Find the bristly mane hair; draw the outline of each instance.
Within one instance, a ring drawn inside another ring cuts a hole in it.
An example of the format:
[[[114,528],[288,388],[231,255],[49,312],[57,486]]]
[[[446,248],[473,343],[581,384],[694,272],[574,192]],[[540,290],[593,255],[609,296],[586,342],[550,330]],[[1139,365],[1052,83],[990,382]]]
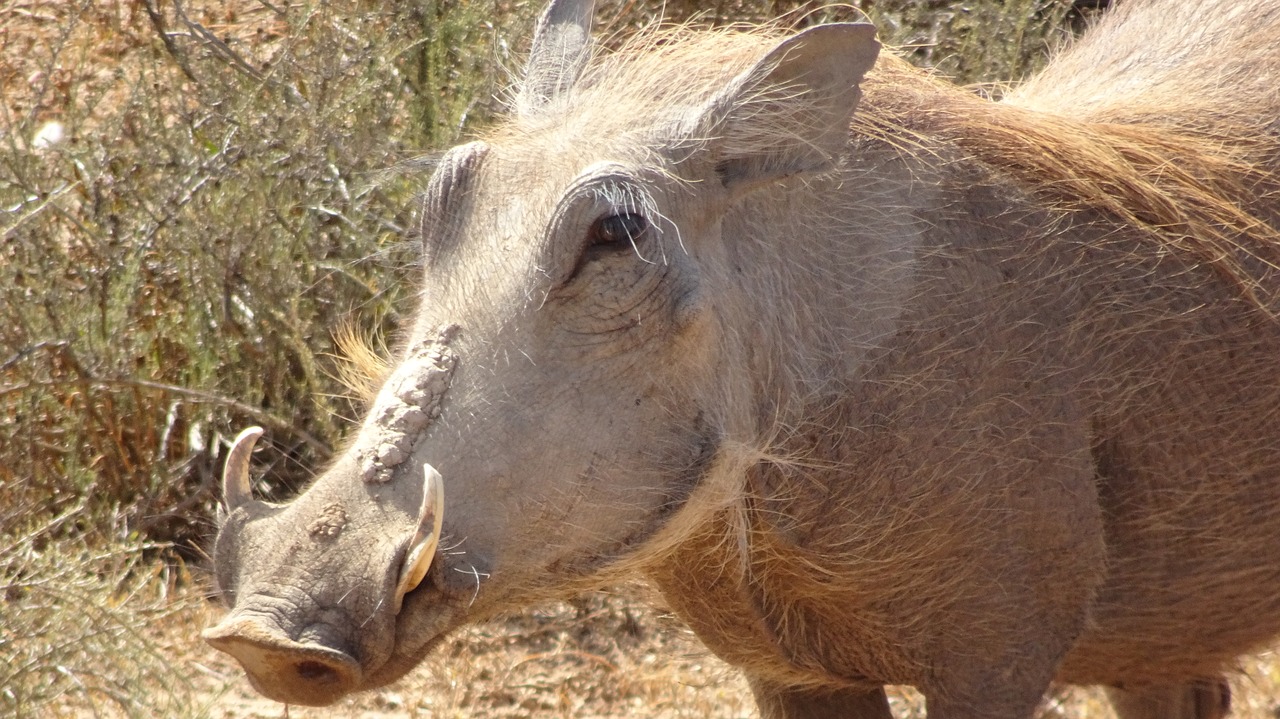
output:
[[[1245,119],[1226,126],[1204,127],[1193,117],[1148,117],[1133,121],[1098,121],[1042,112],[1012,104],[993,102],[941,83],[894,58],[885,58],[866,86],[866,101],[854,121],[854,132],[925,151],[937,142],[956,146],[997,173],[1007,176],[1050,208],[1066,212],[1097,211],[1178,251],[1195,254],[1267,314],[1280,317],[1280,287],[1271,286],[1280,270],[1280,231],[1254,212],[1270,197],[1274,201],[1280,182],[1276,167],[1280,154],[1278,139]]]
[[[1141,34],[1158,44],[1115,49],[1133,53],[1183,53],[1179,64],[1159,65],[1159,77],[1129,76],[1133,63],[1107,62],[1077,48],[1059,56],[1045,71],[1013,90],[1008,101],[996,102],[934,77],[886,51],[863,83],[864,97],[852,121],[852,135],[891,146],[925,161],[960,152],[1070,219],[1099,215],[1151,238],[1158,246],[1197,257],[1271,318],[1280,317],[1280,213],[1263,209],[1280,199],[1280,121],[1275,120],[1280,85],[1267,90],[1265,77],[1249,79],[1252,59],[1280,47],[1280,18],[1254,18],[1251,27],[1235,28],[1248,18],[1217,18],[1217,26],[1203,20],[1197,0],[1188,0],[1160,22],[1185,27],[1199,21],[1196,56],[1187,58],[1182,35],[1155,28]],[[696,107],[793,30],[778,22],[761,26],[696,30],[687,25],[648,28],[591,59],[567,98],[530,117],[511,116],[485,135],[494,144],[518,139],[547,128],[634,140],[639,132],[660,143],[660,130],[682,109]],[[375,391],[387,369],[376,351],[358,349],[347,335],[342,348],[353,360],[348,384],[362,397]],[[1133,29],[1104,24],[1090,31],[1081,45],[1124,46]],[[1116,15],[1144,3],[1129,0]],[[1234,52],[1226,64],[1220,54]]]
[[[1005,177],[1053,210],[1069,213],[1092,211],[1145,234],[1169,248],[1197,256],[1257,306],[1275,318],[1280,311],[1280,231],[1272,224],[1277,218],[1258,215],[1258,208],[1280,193],[1280,140],[1250,101],[1270,108],[1274,98],[1237,98],[1235,110],[1222,106],[1222,94],[1196,102],[1178,95],[1177,87],[1162,88],[1163,97],[1140,96],[1126,106],[1121,97],[1090,113],[1068,108],[1048,112],[1035,109],[1035,97],[997,103],[914,68],[887,50],[863,84],[864,97],[852,121],[853,134],[892,145],[923,159],[950,146]],[[616,51],[595,56],[566,101],[533,118],[512,118],[495,132],[495,141],[552,126],[589,129],[597,136],[635,137],[636,132],[662,125],[676,108],[697,106],[791,31],[777,23],[754,28],[693,30],[686,26],[651,28],[632,37]],[[1247,52],[1263,52],[1280,45],[1280,22],[1261,28]],[[1196,92],[1206,80],[1189,79],[1186,92]],[[1043,88],[1042,92],[1064,93],[1060,78],[1057,86]]]

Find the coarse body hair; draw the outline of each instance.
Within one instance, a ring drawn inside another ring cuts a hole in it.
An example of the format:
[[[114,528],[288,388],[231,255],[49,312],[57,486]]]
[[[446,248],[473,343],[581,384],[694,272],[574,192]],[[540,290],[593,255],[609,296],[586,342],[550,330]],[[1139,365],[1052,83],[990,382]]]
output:
[[[721,221],[733,253],[703,266],[709,290],[735,298],[716,335],[728,364],[712,420],[720,437],[714,477],[681,515],[614,571],[646,573],[713,650],[770,686],[860,687],[891,683],[997,688],[995,676],[943,683],[941,674],[1051,663],[1059,681],[1127,687],[1217,681],[1237,657],[1280,635],[1280,373],[1280,52],[1280,0],[1129,0],[1001,101],[949,84],[886,53],[863,82],[848,141],[832,171],[744,195]],[[652,29],[589,61],[575,85],[537,113],[519,113],[483,137],[487,146],[608,156],[612,143],[678,181],[686,158],[725,139],[670,134],[674,122],[752,64],[787,31],[770,26],[746,30]],[[745,154],[787,142],[769,114],[786,113],[789,87],[755,97],[760,119],[719,152]],[[930,704],[999,706],[1002,697],[931,696]]]
[[[919,684],[943,657],[973,659],[1009,651],[1004,633],[1019,592],[1057,586],[1064,604],[1086,601],[1089,616],[1056,675],[1060,681],[1131,686],[1211,679],[1280,633],[1280,518],[1278,427],[1280,334],[1280,175],[1280,3],[1129,0],[1038,74],[997,102],[884,55],[864,82],[848,148],[832,176],[745,198],[724,222],[743,244],[739,276],[755,324],[730,332],[724,342],[760,347],[747,371],[755,390],[721,419],[736,461],[724,461],[733,499],[681,527],[670,560],[648,570],[676,608],[723,657],[781,685],[843,686],[863,678]],[[628,138],[663,125],[672,108],[692,106],[754,61],[784,31],[773,26],[752,31],[653,31],[592,62],[559,110],[513,119],[488,139],[499,144],[556,130]],[[886,305],[883,333],[866,336],[850,323],[867,315],[868,306],[829,299],[866,280],[855,267],[867,250],[848,246],[870,237],[886,247],[905,242],[905,296],[876,294]],[[994,546],[1017,555],[1039,537],[1074,540],[1027,553],[1027,579],[988,559]],[[1001,616],[990,637],[948,619],[954,613]],[[750,587],[749,605],[720,588]],[[671,151],[655,139],[655,157]]]

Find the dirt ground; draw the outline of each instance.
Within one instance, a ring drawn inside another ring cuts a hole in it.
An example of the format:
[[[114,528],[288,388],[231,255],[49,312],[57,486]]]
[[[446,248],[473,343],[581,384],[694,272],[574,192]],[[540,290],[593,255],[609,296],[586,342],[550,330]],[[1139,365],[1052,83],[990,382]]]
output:
[[[757,715],[745,682],[737,672],[710,654],[677,619],[651,605],[656,599],[643,587],[628,587],[549,605],[466,630],[407,677],[388,688],[353,697],[331,708],[285,707],[254,694],[235,663],[216,652],[192,645],[191,665],[205,674],[212,701],[208,715],[214,719],[291,717],[300,719],[455,717],[602,719],[610,716],[637,719],[746,719]],[[909,689],[894,689],[892,700],[898,717],[924,717],[923,700]],[[219,610],[209,609],[204,617],[189,614],[190,625],[213,621]],[[194,637],[200,627],[174,625]]]
[[[630,587],[540,607],[523,614],[465,630],[408,676],[390,687],[347,699],[331,708],[286,707],[256,695],[234,662],[196,641],[201,624],[216,621],[217,608],[187,615],[185,625],[172,628],[186,633],[190,669],[200,673],[209,696],[209,719],[327,719],[490,718],[497,719],[552,718],[575,719],[750,719],[758,716],[744,680],[735,670],[712,656],[678,620],[656,607],[661,603],[642,587]],[[1271,654],[1243,661],[1233,689],[1236,719],[1273,719],[1280,714],[1280,660]],[[1045,700],[1040,719],[1114,719],[1100,689],[1063,687]],[[924,699],[909,687],[890,687],[890,699],[896,719],[924,719]]]
[[[648,717],[666,719],[702,717],[752,717],[755,712],[744,682],[728,667],[708,654],[675,619],[642,605],[637,589],[619,593],[597,594],[566,603],[558,603],[463,631],[408,677],[387,688],[348,699],[329,709],[285,707],[255,695],[235,663],[212,651],[196,651],[190,661],[205,672],[214,701],[208,716],[216,719],[248,717],[297,717],[310,719],[420,717],[575,717]],[[206,622],[218,614],[212,609]],[[203,619],[191,616],[192,625]]]

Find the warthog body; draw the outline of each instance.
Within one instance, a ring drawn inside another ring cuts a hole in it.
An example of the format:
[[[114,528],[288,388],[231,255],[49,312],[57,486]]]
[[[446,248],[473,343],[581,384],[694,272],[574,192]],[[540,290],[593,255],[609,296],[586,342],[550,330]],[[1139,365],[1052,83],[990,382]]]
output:
[[[1228,710],[1223,670],[1280,634],[1280,187],[1280,0],[1129,0],[1041,74],[996,103],[936,81],[881,52],[869,25],[828,25],[793,34],[776,31],[651,34],[610,55],[589,47],[590,3],[560,0],[543,16],[513,117],[482,140],[453,149],[440,162],[422,204],[426,289],[408,342],[354,445],[291,505],[270,506],[248,498],[245,443],[228,466],[226,519],[215,550],[218,579],[232,612],[205,636],[240,660],[257,689],[283,702],[322,703],[397,679],[464,622],[637,574],[649,578],[712,650],[747,673],[766,717],[889,717],[883,684],[915,684],[935,718],[1028,718],[1051,681],[1111,686],[1124,718],[1219,717]]]

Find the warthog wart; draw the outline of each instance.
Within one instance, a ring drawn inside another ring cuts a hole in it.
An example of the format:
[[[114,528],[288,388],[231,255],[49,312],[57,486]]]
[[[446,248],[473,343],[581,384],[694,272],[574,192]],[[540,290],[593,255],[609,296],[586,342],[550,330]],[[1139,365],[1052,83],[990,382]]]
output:
[[[918,686],[933,718],[1027,719],[1052,681],[1108,686],[1123,719],[1210,719],[1230,711],[1225,671],[1280,633],[1280,0],[1126,0],[1037,75],[996,101],[945,84],[881,50],[870,24],[718,31],[650,30],[611,53],[590,44],[591,0],[555,0],[542,16],[509,120],[442,157],[423,195],[423,296],[407,340],[353,445],[291,504],[253,501],[246,472],[255,429],[236,442],[224,483],[226,514],[213,554],[229,615],[204,636],[239,660],[257,689],[280,701],[317,705],[400,678],[456,628],[503,611],[635,576],[646,577],[713,651],[746,673],[765,717],[890,717],[884,684]]]

